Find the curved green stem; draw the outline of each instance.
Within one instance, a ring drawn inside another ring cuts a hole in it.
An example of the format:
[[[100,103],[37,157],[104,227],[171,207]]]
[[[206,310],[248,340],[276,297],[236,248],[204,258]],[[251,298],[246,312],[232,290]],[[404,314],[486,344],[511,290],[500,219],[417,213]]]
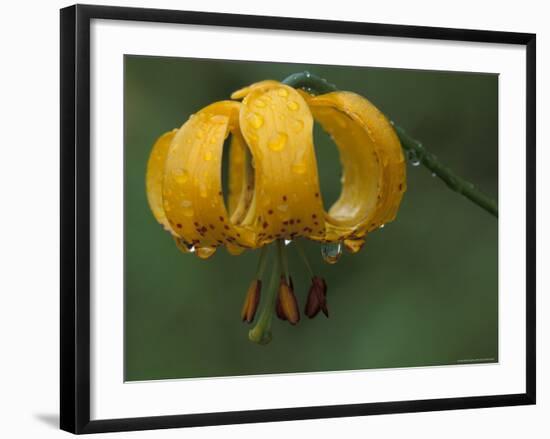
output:
[[[433,175],[439,177],[452,190],[464,196],[494,216],[498,218],[498,206],[496,201],[482,192],[471,183],[455,174],[452,170],[441,163],[435,155],[426,150],[422,143],[409,136],[404,129],[392,122],[404,150],[408,153],[414,156],[415,163],[421,164],[431,171]],[[312,94],[322,94],[338,90],[336,86],[328,82],[324,79],[308,72],[301,72],[290,75],[281,82],[296,88],[302,88]]]
[[[249,332],[249,339],[254,342],[264,345],[269,343],[272,339],[271,326],[273,314],[275,307],[277,296],[282,264],[281,257],[281,250],[280,246],[283,245],[278,239],[277,244],[277,256],[274,261],[270,281],[268,286],[266,300],[260,315],[256,324]]]
[[[476,188],[473,183],[467,181],[455,174],[452,170],[441,163],[436,156],[425,149],[422,143],[409,136],[400,126],[393,125],[400,139],[402,146],[405,151],[412,152],[418,164],[422,164],[432,172],[432,175],[439,177],[450,189],[464,196],[496,217],[498,217],[498,209],[497,202]]]

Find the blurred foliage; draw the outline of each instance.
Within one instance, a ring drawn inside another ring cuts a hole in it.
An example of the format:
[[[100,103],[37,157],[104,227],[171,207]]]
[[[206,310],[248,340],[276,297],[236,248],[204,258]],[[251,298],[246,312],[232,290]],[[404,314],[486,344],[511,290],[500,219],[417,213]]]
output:
[[[275,319],[272,343],[263,347],[247,341],[248,327],[238,318],[244,295],[256,267],[257,252],[248,252],[236,258],[221,250],[208,262],[181,253],[154,219],[147,205],[144,180],[148,154],[157,136],[185,122],[190,114],[217,100],[228,99],[231,92],[247,84],[264,79],[282,79],[294,72],[309,70],[348,90],[364,95],[459,174],[496,198],[498,194],[498,75],[393,69],[125,56],[125,378],[135,380],[283,373],[456,364],[463,359],[498,359],[498,222],[494,217],[449,189],[422,167],[408,167],[408,188],[396,221],[369,236],[363,250],[358,255],[346,255],[332,267],[321,261],[319,245],[307,242],[305,247],[315,271],[327,279],[330,318],[303,319],[296,328]],[[327,207],[338,197],[340,172],[337,149],[319,128],[315,132],[322,193]],[[309,284],[307,273],[291,244],[290,265],[298,298],[303,308]]]

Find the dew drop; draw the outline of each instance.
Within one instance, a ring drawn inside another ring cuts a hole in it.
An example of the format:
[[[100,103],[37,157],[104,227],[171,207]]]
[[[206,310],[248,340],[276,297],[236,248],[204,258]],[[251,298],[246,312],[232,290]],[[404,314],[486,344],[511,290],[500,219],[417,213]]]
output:
[[[197,248],[195,252],[197,256],[201,259],[207,259],[214,255],[215,251],[216,253],[216,248],[210,247],[199,247],[201,248]]]
[[[307,169],[306,165],[304,162],[300,161],[301,162],[295,162],[291,167],[293,173],[300,175],[305,173]]]
[[[199,130],[198,132],[197,130],[196,137],[199,139],[203,139],[205,135],[205,134],[203,130]]]
[[[266,107],[266,105],[265,101],[264,101],[260,99],[259,99],[255,101],[255,105],[260,108],[262,108]]]
[[[302,120],[298,119],[291,119],[290,122],[291,129],[296,132],[302,131],[304,127],[304,123]]]
[[[262,127],[264,123],[264,121],[263,117],[255,113],[251,113],[249,117],[250,122],[254,128],[258,129]]]
[[[195,214],[194,213],[192,206],[192,202],[188,200],[183,200],[181,203],[183,215],[187,217],[191,217]]]
[[[280,151],[284,149],[286,145],[288,137],[286,133],[280,132],[278,132],[270,139],[268,143],[268,147],[273,151],[277,151],[276,152]]]
[[[407,151],[407,159],[409,163],[413,166],[419,166],[421,162],[420,158],[419,158],[417,153],[416,150],[412,149]]]
[[[213,155],[211,151],[207,151],[204,155],[204,160],[207,161],[211,161],[213,159]]]
[[[189,175],[187,171],[181,168],[179,169],[174,170],[174,177],[175,181],[179,184],[185,184],[189,179]]]
[[[324,261],[329,264],[335,264],[340,258],[342,254],[342,244],[339,242],[335,243],[326,243],[321,246],[321,254]]]
[[[277,91],[278,96],[283,97],[287,97],[288,95],[288,91],[284,88],[279,88]]]
[[[437,177],[437,174],[434,172],[432,172],[431,176],[433,177]]]
[[[289,101],[287,105],[288,108],[292,111],[297,111],[299,107],[299,105],[295,102],[293,101]]]
[[[305,71],[304,73],[306,77],[306,78],[310,78],[311,77],[311,73],[309,71]]]

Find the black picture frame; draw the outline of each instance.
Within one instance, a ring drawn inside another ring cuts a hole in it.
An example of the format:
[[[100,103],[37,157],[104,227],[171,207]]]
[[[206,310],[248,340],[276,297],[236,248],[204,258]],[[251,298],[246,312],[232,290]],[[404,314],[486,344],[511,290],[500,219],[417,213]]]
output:
[[[75,434],[183,427],[340,417],[535,404],[536,398],[535,302],[536,212],[535,164],[536,124],[536,34],[520,33],[305,19],[103,6],[75,5],[60,10],[61,152],[61,272],[60,305],[61,309],[60,354],[60,428]],[[119,419],[90,420],[90,125],[90,23],[92,19],[121,20],[316,32],[510,44],[526,46],[526,156],[527,160],[526,229],[526,359],[526,393],[502,395],[323,406],[213,413],[189,414]]]

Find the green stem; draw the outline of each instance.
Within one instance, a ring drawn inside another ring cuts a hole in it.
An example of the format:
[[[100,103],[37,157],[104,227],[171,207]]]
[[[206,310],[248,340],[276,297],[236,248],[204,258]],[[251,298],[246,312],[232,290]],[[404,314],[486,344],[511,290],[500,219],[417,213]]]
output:
[[[256,272],[256,279],[261,279],[263,276],[267,262],[268,258],[267,256],[268,254],[268,246],[263,246],[260,251],[260,255],[259,257],[258,264]]]
[[[455,174],[452,170],[447,167],[440,162],[435,155],[426,150],[422,143],[409,136],[404,129],[392,122],[404,150],[415,157],[415,161],[422,164],[431,171],[432,175],[439,177],[450,189],[464,196],[494,216],[498,218],[498,207],[496,201],[476,188],[473,184]],[[313,94],[322,94],[338,90],[336,86],[328,82],[324,79],[308,72],[301,72],[290,75],[282,81],[285,84],[297,88],[302,88]]]
[[[270,281],[268,286],[266,300],[260,315],[256,324],[249,332],[249,339],[254,342],[264,345],[269,343],[272,339],[271,326],[273,314],[276,302],[281,271],[281,242],[277,240],[277,256],[274,261]]]

